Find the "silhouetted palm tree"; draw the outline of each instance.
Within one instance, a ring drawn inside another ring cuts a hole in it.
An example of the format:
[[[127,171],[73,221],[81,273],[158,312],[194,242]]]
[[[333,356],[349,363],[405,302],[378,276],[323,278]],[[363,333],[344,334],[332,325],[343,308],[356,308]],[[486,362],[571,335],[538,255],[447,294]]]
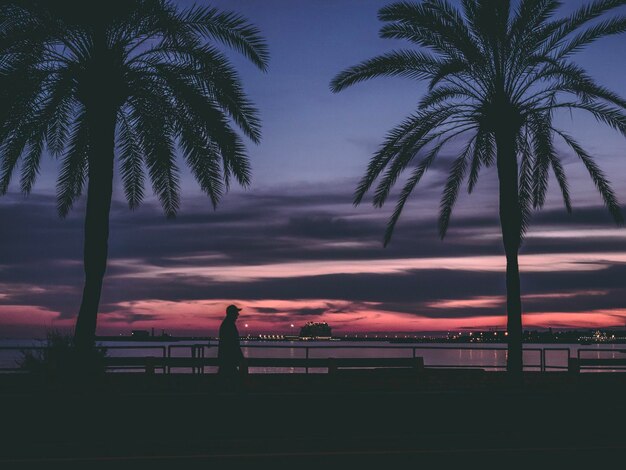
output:
[[[582,7],[568,17],[554,17],[561,2],[553,0],[521,0],[514,9],[508,0],[462,0],[460,10],[444,0],[429,0],[418,3],[402,2],[389,5],[379,10],[379,19],[386,22],[380,32],[382,38],[406,39],[430,51],[398,50],[365,61],[338,74],[331,83],[332,91],[337,92],[356,83],[379,76],[399,76],[428,81],[428,91],[419,103],[417,111],[389,133],[384,143],[373,157],[356,191],[354,204],[359,204],[378,178],[373,200],[375,207],[383,205],[400,174],[409,167],[412,171],[402,190],[385,235],[385,245],[389,242],[396,223],[410,194],[446,144],[463,140],[463,148],[452,164],[440,205],[439,232],[443,239],[461,184],[468,179],[468,193],[474,188],[481,168],[496,164],[499,183],[499,210],[506,262],[508,353],[507,366],[512,375],[522,376],[522,328],[518,252],[532,209],[543,206],[551,168],[560,187],[567,210],[571,210],[568,185],[554,142],[555,137],[562,139],[582,161],[616,222],[622,222],[619,204],[607,180],[590,155],[569,135],[553,126],[553,114],[559,110],[582,110],[626,135],[626,101],[611,91],[597,84],[582,68],[571,61],[571,56],[599,38],[626,31],[626,17],[598,18],[626,1],[600,0]],[[418,154],[423,157],[417,165],[410,165]]]
[[[209,42],[214,41],[239,51],[261,70],[267,69],[268,49],[258,30],[239,15],[197,6],[181,10],[170,0],[110,0],[102,3],[74,0],[14,0],[0,6],[0,194],[6,193],[13,173],[21,159],[21,190],[28,194],[38,173],[43,148],[62,159],[57,189],[59,214],[64,218],[87,184],[84,250],[85,285],[75,331],[77,346],[89,349],[94,345],[97,313],[106,266],[115,148],[119,157],[119,172],[130,208],[138,207],[144,197],[145,171],[168,217],[174,215],[179,207],[179,173],[175,159],[179,150],[201,187],[215,207],[233,177],[241,186],[249,185],[250,167],[241,136],[234,130],[234,124],[255,143],[260,139],[260,123],[257,112],[243,91],[240,79],[227,58]]]

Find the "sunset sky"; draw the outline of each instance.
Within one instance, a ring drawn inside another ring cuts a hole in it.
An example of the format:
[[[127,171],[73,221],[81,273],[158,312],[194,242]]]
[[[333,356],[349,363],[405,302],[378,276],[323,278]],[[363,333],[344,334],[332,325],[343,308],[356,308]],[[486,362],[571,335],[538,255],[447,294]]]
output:
[[[310,320],[328,322],[336,334],[356,332],[410,332],[505,328],[504,258],[497,215],[497,176],[494,168],[482,172],[476,192],[460,196],[446,240],[439,240],[436,221],[441,191],[454,153],[442,154],[413,195],[387,249],[382,247],[382,236],[395,199],[379,210],[366,203],[354,208],[351,195],[370,158],[387,131],[415,109],[425,85],[406,79],[379,79],[357,85],[336,95],[329,92],[329,82],[337,72],[362,60],[409,44],[378,38],[377,10],[388,0],[215,0],[209,4],[241,13],[258,26],[268,42],[271,55],[269,71],[264,75],[235,53],[228,52],[243,79],[248,94],[259,108],[264,126],[261,145],[248,145],[253,172],[252,186],[246,191],[233,187],[215,212],[182,163],[182,205],[177,219],[167,220],[153,198],[133,213],[129,210],[117,179],[111,217],[109,261],[99,316],[98,334],[128,333],[133,329],[164,329],[173,334],[215,335],[228,303],[241,306],[240,332],[288,332]],[[615,228],[582,164],[557,140],[572,192],[573,215],[566,214],[553,178],[545,209],[535,214],[520,256],[525,328],[626,327],[626,228]],[[22,196],[16,181],[0,204],[0,337],[41,336],[48,328],[72,329],[82,293],[82,232],[84,197],[65,221],[56,216],[55,187],[58,162],[47,157],[31,196]],[[584,114],[558,115],[558,124],[585,145],[611,180],[623,208],[626,200],[626,139]],[[576,57],[600,83],[626,97],[625,35],[599,41]],[[565,13],[587,2],[568,0]]]

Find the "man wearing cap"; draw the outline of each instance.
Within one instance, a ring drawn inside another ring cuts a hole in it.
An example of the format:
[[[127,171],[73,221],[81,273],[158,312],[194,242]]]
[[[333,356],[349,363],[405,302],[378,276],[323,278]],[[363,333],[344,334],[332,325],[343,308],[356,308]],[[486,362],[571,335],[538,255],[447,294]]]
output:
[[[219,329],[219,343],[218,352],[219,374],[224,377],[232,377],[236,376],[240,364],[244,357],[240,347],[239,338],[239,333],[235,323],[239,315],[241,309],[234,305],[229,305],[226,310],[226,315]]]

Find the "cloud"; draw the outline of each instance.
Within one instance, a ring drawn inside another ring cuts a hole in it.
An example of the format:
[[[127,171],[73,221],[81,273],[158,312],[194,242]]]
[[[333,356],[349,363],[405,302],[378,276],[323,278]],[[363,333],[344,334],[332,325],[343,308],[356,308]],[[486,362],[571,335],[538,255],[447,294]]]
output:
[[[166,326],[186,331],[207,327],[203,308],[218,308],[212,326],[220,317],[221,302],[235,300],[252,305],[254,318],[276,328],[308,318],[331,318],[335,324],[357,329],[409,329],[435,326],[501,324],[504,308],[504,263],[497,216],[480,206],[460,207],[446,240],[437,239],[435,198],[424,202],[431,209],[412,208],[403,219],[389,248],[380,245],[387,215],[384,210],[351,206],[351,184],[271,189],[231,193],[217,212],[209,208],[204,197],[188,198],[179,217],[172,221],[164,218],[158,206],[149,203],[133,213],[118,201],[112,207],[109,263],[102,296],[100,324],[103,331],[127,331],[129,327]],[[621,280],[626,273],[625,231],[613,228],[603,207],[584,207],[568,217],[559,210],[537,213],[520,255],[525,311],[530,314],[568,311],[572,314],[601,309],[614,312],[625,295]],[[64,221],[57,218],[53,196],[22,197],[11,194],[0,201],[0,218],[11,221],[0,234],[0,306],[28,306],[34,318],[48,318],[40,312],[54,312],[55,318],[71,326],[80,302],[82,283],[82,206]]]

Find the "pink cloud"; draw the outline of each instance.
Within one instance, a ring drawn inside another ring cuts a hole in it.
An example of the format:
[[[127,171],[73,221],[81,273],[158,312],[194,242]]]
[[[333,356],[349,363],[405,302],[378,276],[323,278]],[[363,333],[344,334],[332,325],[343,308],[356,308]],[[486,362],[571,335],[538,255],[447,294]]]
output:
[[[505,296],[479,296],[471,298],[463,299],[440,300],[426,304],[429,308],[444,309],[473,308],[487,308],[496,307],[503,304],[505,301]]]
[[[415,270],[449,270],[495,272],[505,272],[505,261],[504,256],[483,256],[415,258],[352,260],[302,261],[295,262],[242,265],[213,266],[209,261],[207,266],[188,265],[184,263],[184,258],[179,258],[181,264],[177,266],[159,266],[149,265],[138,259],[114,260],[111,264],[125,269],[126,273],[115,276],[119,278],[133,278],[152,279],[181,276],[186,277],[204,277],[210,280],[225,282],[248,282],[263,279],[301,277],[340,274],[386,274],[403,273]],[[593,271],[604,269],[613,264],[626,262],[626,252],[605,252],[603,253],[569,253],[521,255],[519,259],[521,272],[560,272]],[[187,260],[195,263],[205,258],[189,256]]]
[[[626,324],[626,309],[604,309],[578,313],[566,312],[544,312],[527,314],[523,316],[525,328],[537,327],[540,328],[554,327],[563,328],[593,328],[624,327]]]
[[[452,299],[440,300],[426,304],[429,308],[446,309],[473,308],[491,308],[503,305],[506,301],[506,296],[478,296],[465,299]],[[582,290],[584,291],[557,293],[533,294],[522,295],[522,300],[557,299],[573,298],[581,296],[600,296],[605,295],[608,291],[600,290]]]
[[[239,322],[240,332],[244,334],[273,333],[296,334],[306,321],[327,321],[337,335],[350,333],[383,332],[459,331],[470,329],[506,328],[506,315],[476,315],[457,318],[436,318],[420,315],[419,311],[404,313],[385,310],[379,302],[352,302],[332,299],[256,300],[234,299],[172,301],[148,299],[143,301],[122,302],[115,305],[112,311],[99,316],[98,334],[127,334],[133,329],[163,329],[173,334],[182,335],[215,336],[227,305],[233,302],[243,308]],[[49,329],[63,329],[72,331],[74,319],[61,318],[59,313],[38,306],[20,305],[0,305],[0,330],[3,336],[43,336]],[[523,318],[525,328],[594,328],[624,326],[626,319],[626,309],[605,309],[586,312],[549,312],[527,313]],[[504,298],[497,296],[487,296],[465,299],[447,300],[431,304],[435,309],[504,306]],[[557,297],[581,295],[601,295],[602,291],[589,291],[580,293],[552,294],[542,294],[526,297]]]
[[[29,305],[0,305],[0,337],[31,337],[35,336],[39,337],[44,336],[47,331],[58,329],[65,330],[72,329],[74,324],[72,319],[61,318],[60,313],[39,306]]]

